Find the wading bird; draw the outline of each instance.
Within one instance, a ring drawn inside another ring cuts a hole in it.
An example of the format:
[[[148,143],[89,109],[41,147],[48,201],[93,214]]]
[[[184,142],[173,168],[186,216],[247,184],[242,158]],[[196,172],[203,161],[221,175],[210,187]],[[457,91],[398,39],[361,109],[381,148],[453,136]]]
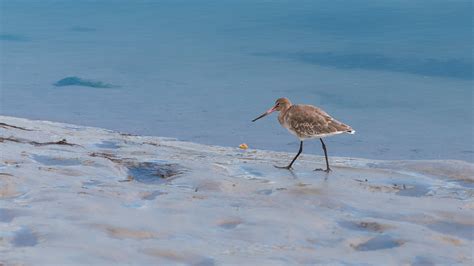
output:
[[[274,106],[264,113],[251,121],[253,122],[270,114],[275,111],[279,111],[278,120],[281,125],[297,137],[300,141],[300,146],[298,152],[289,165],[284,167],[274,166],[278,168],[292,169],[292,165],[301,153],[303,149],[303,141],[307,139],[319,138],[325,155],[326,163],[326,169],[324,170],[320,168],[314,170],[327,172],[331,171],[329,165],[326,146],[322,138],[325,137],[343,133],[355,134],[355,132],[351,127],[338,121],[321,109],[311,105],[293,105],[288,98],[279,98],[276,101]]]

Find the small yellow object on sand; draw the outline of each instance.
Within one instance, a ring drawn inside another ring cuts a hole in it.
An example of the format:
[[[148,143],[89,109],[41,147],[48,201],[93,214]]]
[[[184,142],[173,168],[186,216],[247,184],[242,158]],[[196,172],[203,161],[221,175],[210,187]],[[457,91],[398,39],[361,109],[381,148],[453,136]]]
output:
[[[245,149],[243,150],[248,149],[248,145],[244,143],[240,144],[239,147],[241,149]]]

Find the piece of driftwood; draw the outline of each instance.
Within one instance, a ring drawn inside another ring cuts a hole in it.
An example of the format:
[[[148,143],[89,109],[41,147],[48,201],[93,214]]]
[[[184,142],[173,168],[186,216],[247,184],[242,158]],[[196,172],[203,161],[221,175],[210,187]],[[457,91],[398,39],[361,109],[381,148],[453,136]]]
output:
[[[65,139],[53,142],[40,142],[27,140],[14,138],[12,137],[0,137],[0,143],[2,143],[6,141],[9,141],[19,143],[28,144],[36,146],[56,145],[76,146],[80,146],[80,145],[67,142],[67,140]]]
[[[27,131],[33,131],[33,130],[22,127],[12,125],[1,122],[0,123],[0,127],[7,128],[11,128]]]

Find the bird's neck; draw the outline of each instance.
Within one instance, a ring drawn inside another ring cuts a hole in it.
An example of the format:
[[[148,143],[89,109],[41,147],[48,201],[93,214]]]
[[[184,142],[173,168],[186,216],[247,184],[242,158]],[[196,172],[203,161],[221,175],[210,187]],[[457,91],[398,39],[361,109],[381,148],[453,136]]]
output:
[[[281,125],[282,124],[283,126],[284,122],[284,118],[288,110],[290,109],[291,105],[287,106],[285,106],[285,108],[281,110],[278,116],[278,119]]]

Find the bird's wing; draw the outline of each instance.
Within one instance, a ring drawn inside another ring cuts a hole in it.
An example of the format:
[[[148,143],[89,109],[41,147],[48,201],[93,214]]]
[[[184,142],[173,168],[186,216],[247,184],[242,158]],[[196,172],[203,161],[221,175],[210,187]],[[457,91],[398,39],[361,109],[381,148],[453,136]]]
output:
[[[302,136],[307,137],[313,137],[319,135],[326,135],[336,133],[344,132],[348,132],[353,131],[351,127],[340,122],[333,118],[328,114],[324,111],[319,108],[309,105],[293,105],[288,112],[287,117],[286,115],[288,125]]]

